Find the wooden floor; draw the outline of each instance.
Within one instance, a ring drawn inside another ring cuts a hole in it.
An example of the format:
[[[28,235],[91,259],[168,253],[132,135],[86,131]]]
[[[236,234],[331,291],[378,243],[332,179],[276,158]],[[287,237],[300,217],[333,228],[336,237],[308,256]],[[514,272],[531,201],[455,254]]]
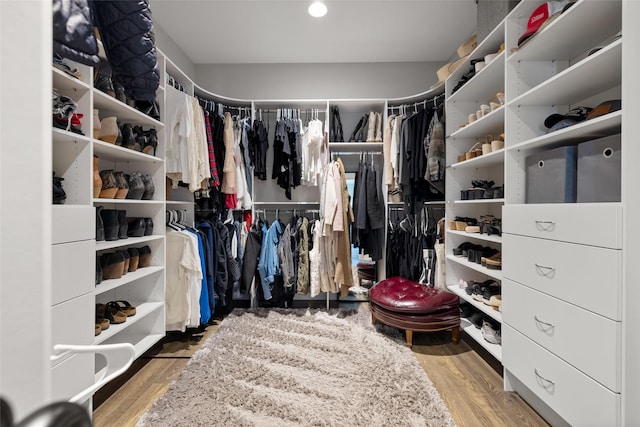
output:
[[[448,406],[458,426],[547,426],[549,425],[516,394],[504,391],[500,364],[489,356],[481,357],[482,349],[461,331],[461,341],[457,346],[450,343],[451,336],[449,332],[435,333],[415,333],[413,338],[415,355]],[[170,335],[146,355],[135,362],[128,372],[103,388],[94,397],[94,427],[123,427],[134,426],[138,419],[178,376],[190,358],[207,338],[217,330],[217,326],[209,326],[204,332],[191,335]]]

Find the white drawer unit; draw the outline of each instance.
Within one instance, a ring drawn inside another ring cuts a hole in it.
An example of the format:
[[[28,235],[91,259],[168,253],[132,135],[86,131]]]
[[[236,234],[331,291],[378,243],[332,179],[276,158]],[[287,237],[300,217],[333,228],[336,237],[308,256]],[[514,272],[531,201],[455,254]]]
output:
[[[602,247],[616,249],[622,249],[622,208],[620,204],[580,204],[571,203],[567,204],[553,204],[505,205],[503,209],[502,232],[506,233]]]
[[[92,239],[70,243],[52,245],[52,304],[57,304],[78,296],[92,292],[95,288],[95,243]]]
[[[60,363],[52,367],[52,392],[51,396],[54,401],[63,401],[71,398],[90,387],[94,384],[95,380],[94,369],[95,359],[95,355],[91,354],[76,354],[64,360]]]
[[[95,239],[95,208],[91,206],[87,206],[71,205],[67,206],[63,205],[54,205],[52,208],[52,243],[54,244],[71,242],[85,240]]]
[[[51,345],[61,344],[72,345],[91,345],[94,343],[95,329],[95,314],[94,295],[92,293],[52,306],[52,321],[51,328],[52,334]]]
[[[573,426],[609,426],[620,425],[620,394],[613,392],[535,343],[508,325],[503,324],[502,331],[503,353],[503,364],[506,370],[513,374],[529,389],[568,423]],[[583,357],[592,357],[590,353]]]
[[[503,321],[540,345],[613,391],[620,392],[621,386],[621,358],[619,349],[621,345],[621,322],[616,322],[516,283],[506,280],[502,284],[502,295],[507,304],[503,304]]]
[[[566,243],[507,234],[503,234],[503,276],[507,278],[604,316],[613,320],[621,320],[622,287],[621,282],[622,251],[597,247]]]

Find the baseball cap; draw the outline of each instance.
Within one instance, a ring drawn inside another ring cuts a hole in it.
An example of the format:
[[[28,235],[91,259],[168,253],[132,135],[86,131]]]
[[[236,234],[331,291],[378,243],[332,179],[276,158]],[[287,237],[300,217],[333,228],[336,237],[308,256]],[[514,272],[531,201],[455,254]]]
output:
[[[549,24],[552,20],[556,18],[572,5],[575,2],[571,2],[568,0],[559,0],[555,1],[548,1],[542,4],[532,12],[529,18],[526,31],[522,34],[518,40],[518,47],[535,35],[545,23]]]
[[[621,99],[616,99],[614,100],[610,100],[603,102],[598,105],[587,115],[587,119],[591,119],[614,112],[615,111],[621,110]]]
[[[557,130],[560,128],[555,127],[559,122],[568,120],[570,122],[564,122],[566,128],[568,123],[575,124],[585,120],[587,120],[588,115],[592,112],[592,109],[588,107],[575,107],[565,114],[559,114],[555,113],[550,115],[545,119],[544,124],[549,129]]]

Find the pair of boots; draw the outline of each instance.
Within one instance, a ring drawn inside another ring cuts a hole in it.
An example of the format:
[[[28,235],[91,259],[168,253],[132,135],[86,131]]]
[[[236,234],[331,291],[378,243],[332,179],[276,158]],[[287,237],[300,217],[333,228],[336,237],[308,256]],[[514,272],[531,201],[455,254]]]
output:
[[[373,111],[362,116],[349,140],[351,142],[382,142],[382,115]],[[365,129],[366,131],[366,137],[365,134]]]

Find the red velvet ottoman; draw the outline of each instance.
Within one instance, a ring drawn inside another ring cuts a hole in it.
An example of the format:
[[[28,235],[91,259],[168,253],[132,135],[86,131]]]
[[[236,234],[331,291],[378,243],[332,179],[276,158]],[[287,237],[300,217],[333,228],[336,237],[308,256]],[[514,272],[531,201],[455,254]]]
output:
[[[406,338],[407,344],[411,349],[413,332],[429,332],[452,329],[452,343],[457,344],[460,321],[459,298],[456,294],[440,290],[399,277],[393,277],[379,282],[369,290],[372,324],[378,322],[406,331]]]

